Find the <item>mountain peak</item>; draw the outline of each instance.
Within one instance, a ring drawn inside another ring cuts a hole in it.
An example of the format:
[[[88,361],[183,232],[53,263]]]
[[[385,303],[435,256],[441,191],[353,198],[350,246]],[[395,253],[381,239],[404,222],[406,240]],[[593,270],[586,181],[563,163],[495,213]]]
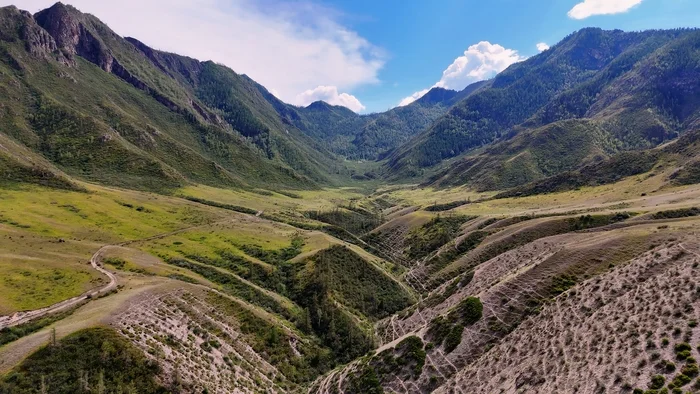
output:
[[[318,100],[313,102],[306,107],[307,109],[318,110],[330,109],[332,106],[326,102],[322,100]]]
[[[334,105],[322,100],[318,100],[313,102],[306,107],[306,109],[317,111],[337,111],[348,112],[353,114],[357,114],[350,109],[344,106],[340,105]]]
[[[420,98],[416,102],[420,104],[427,105],[433,105],[447,102],[457,95],[458,91],[447,89],[440,87],[434,87]]]
[[[33,16],[37,23],[51,35],[60,49],[71,57],[76,55],[84,58],[97,65],[107,72],[111,72],[115,58],[96,34],[91,31],[95,23],[101,23],[96,19],[86,19],[82,13],[74,7],[58,2],[51,7],[37,13]]]

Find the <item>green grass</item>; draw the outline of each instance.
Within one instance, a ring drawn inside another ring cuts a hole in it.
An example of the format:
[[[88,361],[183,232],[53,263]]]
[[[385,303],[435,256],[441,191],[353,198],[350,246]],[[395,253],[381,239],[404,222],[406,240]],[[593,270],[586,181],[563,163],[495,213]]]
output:
[[[77,270],[73,270],[65,268],[6,266],[0,264],[0,269],[3,273],[0,283],[0,295],[9,308],[17,310],[32,310],[82,293],[94,285],[102,283],[87,267]]]
[[[103,283],[99,274],[87,265],[89,257],[102,246],[151,236],[187,227],[209,223],[229,215],[226,211],[203,207],[178,199],[130,191],[116,190],[90,186],[89,193],[24,185],[16,188],[0,190],[0,275],[0,297],[5,300],[0,307],[0,313],[11,313],[15,311],[40,308],[80,294]]]
[[[26,323],[11,327],[6,327],[0,330],[0,346],[2,346],[38,331],[52,324],[57,321],[61,320],[70,315],[80,306],[62,312],[58,312]]]

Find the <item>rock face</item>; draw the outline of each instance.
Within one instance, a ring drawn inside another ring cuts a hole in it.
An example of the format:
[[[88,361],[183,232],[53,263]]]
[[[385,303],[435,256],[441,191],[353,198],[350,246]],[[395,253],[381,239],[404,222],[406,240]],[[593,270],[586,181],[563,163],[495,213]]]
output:
[[[172,111],[179,112],[188,112],[150,86],[124,67],[109,49],[97,33],[106,34],[115,34],[104,25],[94,26],[90,24],[89,17],[71,6],[59,3],[34,15],[34,19],[55,42],[56,46],[69,57],[71,62],[75,64],[74,56],[79,56],[98,66],[105,71],[113,74],[140,90],[146,92]]]
[[[70,61],[58,50],[58,46],[55,40],[47,31],[37,24],[32,15],[28,12],[20,10],[13,6],[11,6],[0,9],[0,40],[12,42],[18,38],[24,42],[27,50],[31,55],[46,58],[52,57],[64,64],[70,64]],[[21,67],[21,63],[17,63],[17,67]]]
[[[108,72],[112,72],[115,60],[113,56],[101,41],[90,32],[78,17],[79,14],[77,10],[61,3],[56,3],[55,5],[36,14],[34,17],[37,23],[54,39],[56,44],[61,51],[71,57],[77,55],[97,65],[104,70]]]

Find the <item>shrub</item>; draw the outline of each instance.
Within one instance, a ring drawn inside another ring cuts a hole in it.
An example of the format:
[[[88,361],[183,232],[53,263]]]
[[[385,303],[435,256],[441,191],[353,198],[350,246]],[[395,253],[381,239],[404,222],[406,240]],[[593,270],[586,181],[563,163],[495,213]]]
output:
[[[650,389],[660,389],[665,386],[665,382],[666,380],[664,376],[660,375],[653,375],[651,379],[649,386]]]
[[[483,305],[478,297],[469,297],[459,303],[455,311],[461,319],[462,322],[466,325],[471,325],[475,323],[480,320],[483,314]]]
[[[674,372],[676,369],[676,365],[672,362],[666,360],[662,360],[655,366],[658,368],[664,370],[669,373]]]
[[[416,375],[420,374],[425,363],[426,356],[426,352],[423,348],[423,342],[418,336],[410,336],[402,341],[397,345],[397,349],[402,349],[402,354],[401,359],[407,364],[413,364],[413,371]]]
[[[691,350],[693,348],[687,343],[679,343],[674,346],[674,350],[679,360],[685,360],[689,358],[691,354]]]
[[[682,351],[677,353],[677,358],[680,360],[685,360],[689,358],[690,356],[690,351],[689,351],[685,350],[687,351]]]
[[[442,343],[443,341],[450,331],[450,324],[448,320],[442,316],[438,316],[430,322],[427,334],[428,338],[437,343]]]
[[[369,366],[365,366],[350,377],[348,388],[348,393],[367,394],[383,394],[384,392],[377,374],[375,370]]]
[[[452,327],[452,328],[447,335],[444,341],[444,348],[446,353],[452,352],[461,342],[464,329],[463,325],[458,324]]]
[[[687,376],[691,377],[695,377],[699,375],[700,374],[700,370],[697,364],[687,364],[681,369],[681,373]]]
[[[671,383],[674,387],[682,387],[686,385],[691,382],[691,378],[681,373],[681,374],[676,375]]]

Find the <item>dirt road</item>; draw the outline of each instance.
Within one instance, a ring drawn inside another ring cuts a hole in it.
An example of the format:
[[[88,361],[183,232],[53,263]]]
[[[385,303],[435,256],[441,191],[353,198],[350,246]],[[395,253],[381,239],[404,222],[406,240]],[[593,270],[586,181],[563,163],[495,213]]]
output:
[[[50,306],[32,311],[18,312],[10,316],[4,316],[0,317],[0,329],[19,325],[39,317],[58,312],[71,308],[81,303],[87,299],[95,297],[109,292],[116,288],[117,284],[117,279],[115,274],[103,268],[99,264],[100,257],[104,250],[112,245],[106,245],[101,248],[91,257],[90,262],[92,267],[109,278],[109,283],[100,288],[60,302]]]
[[[90,259],[90,263],[95,270],[105,275],[109,278],[109,283],[102,287],[46,307],[30,311],[23,311],[7,316],[0,316],[0,329],[16,326],[37,318],[69,309],[81,303],[86,300],[109,292],[117,288],[117,279],[115,274],[103,268],[100,264],[101,255],[109,248],[114,247],[122,247],[137,243],[150,241],[163,238],[185,232],[198,228],[230,222],[237,219],[228,219],[223,221],[192,226],[165,233],[163,233],[141,239],[131,240],[112,245],[106,245],[100,248]],[[239,214],[246,217],[255,218],[251,215]]]

